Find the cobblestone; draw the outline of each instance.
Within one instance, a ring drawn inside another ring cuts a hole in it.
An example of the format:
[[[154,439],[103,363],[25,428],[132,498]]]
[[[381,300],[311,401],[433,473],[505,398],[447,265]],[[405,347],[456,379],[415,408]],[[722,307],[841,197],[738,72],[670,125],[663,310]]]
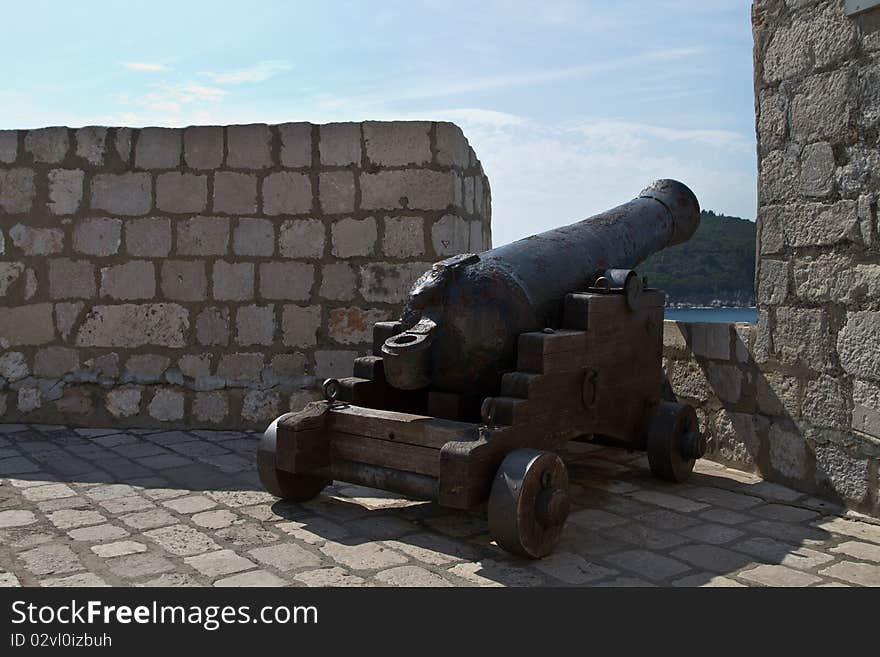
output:
[[[447,586],[880,586],[880,525],[831,505],[819,505],[804,496],[717,465],[701,466],[691,483],[673,487],[653,480],[640,456],[576,445],[563,453],[571,473],[574,505],[557,551],[541,561],[527,561],[507,555],[491,541],[483,514],[463,513],[350,484],[334,483],[318,499],[302,505],[280,502],[257,487],[253,465],[258,436],[252,433],[211,431],[76,430],[32,425],[0,425],[0,489],[5,496],[0,518],[0,586],[146,585],[155,586]],[[186,462],[182,467],[168,469],[167,457]],[[230,471],[222,465],[235,461],[240,466]]]

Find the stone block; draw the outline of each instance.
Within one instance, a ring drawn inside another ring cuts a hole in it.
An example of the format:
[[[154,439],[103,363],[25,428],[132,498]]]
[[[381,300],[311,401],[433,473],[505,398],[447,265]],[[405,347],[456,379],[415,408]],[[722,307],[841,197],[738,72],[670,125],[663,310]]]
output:
[[[332,247],[332,255],[341,258],[373,255],[378,235],[376,221],[372,216],[361,220],[349,218],[336,221],[331,225]]]
[[[839,379],[821,374],[817,379],[807,381],[804,394],[802,418],[817,426],[841,429],[846,429],[850,427],[849,392],[845,385]]]
[[[386,210],[405,209],[428,210],[444,210],[455,204],[455,189],[458,180],[454,172],[441,172],[424,169],[409,169],[405,170],[394,170],[360,174],[361,200],[361,208],[365,210]]]
[[[178,363],[178,368],[184,376],[193,379],[198,379],[210,376],[211,370],[211,354],[188,354],[181,357]]]
[[[87,260],[74,260],[66,258],[54,258],[49,260],[49,296],[53,299],[64,299],[71,298],[78,299],[95,297],[96,292],[95,267],[93,263]]]
[[[228,385],[240,386],[259,382],[264,364],[264,356],[259,353],[230,353],[222,356],[217,369],[217,375],[227,380]]]
[[[133,129],[129,128],[116,128],[114,131],[114,141],[115,151],[123,163],[127,165],[131,162],[132,156],[132,151]]]
[[[219,300],[242,301],[254,299],[254,263],[231,263],[220,260],[214,263],[212,280],[213,286],[213,298]]]
[[[229,341],[229,312],[227,308],[209,307],[200,312],[196,319],[196,337],[199,344],[206,346],[227,346]]]
[[[35,162],[55,164],[61,162],[66,157],[69,147],[68,129],[64,127],[48,127],[27,131],[25,138],[25,150],[31,154]]]
[[[454,166],[464,169],[468,168],[470,156],[468,142],[460,128],[452,123],[439,121],[436,125],[436,159],[438,164],[445,166]]]
[[[55,339],[52,312],[52,306],[49,302],[15,307],[0,307],[0,345],[7,346],[16,346],[39,345],[51,342]]]
[[[206,300],[207,292],[207,286],[206,265],[204,261],[181,261],[167,260],[162,262],[161,271],[161,288],[163,296],[171,300],[192,302]]]
[[[24,354],[20,352],[7,352],[0,355],[0,376],[9,382],[13,382],[27,377],[30,373],[27,360]]]
[[[249,125],[236,125],[227,127],[227,160],[226,165],[231,168],[254,169],[268,168],[272,165],[271,154],[271,134],[268,126],[264,124],[251,124]]]
[[[360,355],[357,351],[335,350],[321,350],[315,352],[315,374],[318,379],[335,378],[344,378],[352,375],[354,360]]]
[[[284,345],[290,347],[308,347],[317,345],[317,339],[316,334],[322,323],[320,306],[310,306],[306,307],[291,305],[285,305],[282,314],[282,333]]]
[[[334,263],[321,266],[319,296],[325,299],[336,300],[352,300],[357,292],[356,272],[353,266],[343,263]]]
[[[776,260],[762,259],[759,265],[758,286],[757,295],[759,303],[775,305],[783,303],[787,297],[788,291],[789,266],[788,262]]]
[[[858,31],[855,23],[840,14],[839,8],[829,4],[824,11],[820,11],[809,24],[811,29],[811,44],[815,69],[825,69],[837,61],[853,54],[858,45]]]
[[[322,172],[319,177],[319,196],[321,209],[324,214],[333,214],[350,213],[355,210],[355,184],[354,173],[350,171],[333,171],[329,172]]]
[[[463,182],[464,191],[463,196],[463,206],[466,213],[470,215],[474,213],[475,207],[475,192],[474,187],[475,181],[475,177],[466,177]]]
[[[12,169],[0,170],[0,210],[8,214],[22,214],[30,211],[36,194],[33,171],[29,169]]]
[[[30,255],[41,256],[59,253],[63,250],[64,242],[64,233],[62,229],[54,228],[35,228],[22,224],[16,224],[8,232],[14,246],[21,250],[24,255]]]
[[[683,396],[701,402],[708,401],[713,394],[712,389],[704,370],[695,360],[687,360],[683,361],[671,361],[667,368],[668,379],[676,396]]]
[[[368,122],[363,123],[364,141],[368,158],[374,165],[385,166],[418,165],[429,163],[431,159],[430,134],[431,124],[427,122]]]
[[[148,412],[151,418],[161,421],[173,421],[182,420],[184,416],[184,396],[181,392],[165,388],[160,388],[154,394],[148,406]]]
[[[818,309],[779,307],[776,311],[776,321],[772,334],[772,343],[777,357],[782,362],[789,365],[804,365],[816,371],[822,371],[828,366],[833,347],[828,318],[824,310]]]
[[[360,268],[360,277],[361,281],[360,290],[365,301],[397,304],[404,302],[410,290],[417,279],[431,268],[431,263],[420,262],[389,265],[385,264],[375,263],[365,265]]]
[[[772,416],[787,416],[793,418],[800,418],[800,386],[798,378],[781,374],[768,372],[759,374],[755,382],[757,408],[760,413]]]
[[[766,89],[758,92],[758,109],[757,122],[760,148],[765,152],[783,147],[787,136],[788,118],[788,101],[785,94],[781,93],[774,89]]]
[[[156,183],[156,206],[161,211],[179,214],[204,212],[207,206],[207,176],[178,172],[170,172],[158,176]]]
[[[437,256],[449,256],[469,251],[470,226],[468,222],[458,216],[447,214],[433,224],[431,231],[431,238],[434,251]]]
[[[475,253],[480,253],[489,248],[491,248],[491,246],[484,237],[483,223],[480,219],[470,220],[469,227],[470,234],[469,239],[469,251]]]
[[[278,354],[272,357],[268,373],[264,373],[264,382],[271,386],[282,385],[301,385],[306,377],[308,368],[308,360],[304,354],[300,353],[292,354]]]
[[[322,221],[315,219],[285,220],[281,225],[279,235],[279,252],[282,257],[291,258],[319,258],[323,256],[326,239],[326,228]]]
[[[274,305],[260,306],[255,305],[240,307],[236,312],[236,342],[242,346],[257,345],[272,345],[275,331],[275,320]]]
[[[714,440],[712,447],[713,457],[726,463],[750,469],[755,467],[755,460],[760,448],[760,439],[756,431],[754,416],[744,413],[738,413],[721,409],[708,424],[707,428],[711,433]]]
[[[831,145],[825,141],[805,146],[803,153],[800,176],[800,192],[809,197],[825,197],[831,194],[834,188],[834,175],[836,167],[834,155]]]
[[[242,417],[246,420],[265,423],[274,420],[279,414],[280,398],[278,392],[263,390],[251,390],[246,393],[243,399],[242,406]]]
[[[82,201],[83,192],[84,172],[80,170],[55,169],[49,172],[48,176],[49,194],[49,201],[48,206],[51,212],[56,215],[65,215],[74,214],[79,208]]]
[[[117,253],[121,244],[122,232],[122,221],[115,218],[100,217],[84,219],[76,223],[73,230],[73,246],[75,251],[88,255],[97,256],[109,256]]]
[[[155,296],[156,290],[155,271],[153,263],[148,261],[130,261],[122,264],[101,268],[101,282],[100,295],[122,300],[151,299]]]
[[[716,397],[725,403],[734,404],[738,402],[741,396],[743,376],[741,371],[736,365],[724,365],[711,362],[707,364],[706,372],[706,376],[710,386]]]
[[[298,262],[267,262],[260,264],[260,294],[264,299],[293,300],[309,300],[314,285],[315,269],[314,265]]]
[[[320,161],[322,165],[336,165],[340,166],[357,165],[361,164],[361,125],[356,123],[333,123],[319,126],[319,147]]]
[[[293,168],[310,167],[312,163],[312,125],[308,123],[285,123],[277,126],[281,142],[280,158],[281,166]]]
[[[168,218],[154,217],[138,218],[126,220],[125,225],[125,243],[128,254],[132,256],[149,257],[165,257],[169,255],[171,248],[171,222]]]
[[[180,219],[175,222],[177,234],[177,245],[176,252],[180,255],[192,255],[201,256],[226,254],[229,246],[230,224],[229,218],[223,217],[213,217],[197,216],[187,219]]]
[[[384,232],[382,244],[383,253],[388,257],[403,258],[425,254],[425,244],[424,221],[423,217],[384,217]]]
[[[800,166],[799,149],[796,145],[791,145],[785,149],[772,151],[760,160],[758,196],[760,205],[764,205],[777,202],[785,202],[792,201],[796,196],[798,188],[798,183],[801,170]]]
[[[852,429],[865,433],[876,438],[880,438],[880,386],[868,381],[857,380],[853,381],[853,396]]]
[[[832,301],[839,302],[847,302],[855,289],[855,269],[850,258],[842,256],[826,254],[817,257],[799,259],[795,261],[793,273],[797,296],[803,301],[816,303]]]
[[[111,389],[107,392],[105,406],[110,414],[114,417],[119,418],[125,418],[137,415],[140,411],[140,405],[143,393],[141,388],[128,386]]]
[[[55,403],[55,410],[65,415],[91,415],[94,406],[94,402],[92,398],[92,391],[83,386],[77,386],[64,388],[64,396]]]
[[[866,459],[856,458],[847,452],[842,446],[834,444],[817,445],[815,452],[816,467],[816,483],[851,502],[861,503],[867,498],[869,489],[869,475],[870,461]]]
[[[213,392],[197,392],[194,397],[192,407],[192,411],[193,415],[197,421],[219,424],[227,417],[229,410],[227,394],[221,391]]]
[[[42,406],[42,397],[40,389],[35,387],[23,387],[18,389],[17,404],[17,409],[22,413],[28,413],[38,409]]]
[[[771,84],[777,83],[783,80],[797,77],[808,71],[811,64],[810,40],[810,30],[809,25],[803,22],[797,21],[788,26],[782,26],[775,30],[767,46],[763,59],[763,67],[764,79]]]
[[[848,241],[858,243],[861,237],[857,207],[857,203],[852,201],[840,201],[831,205],[819,204],[807,204],[803,206],[795,206],[783,212],[782,217],[786,244],[793,247],[826,246]]]
[[[727,361],[731,359],[730,344],[731,340],[730,325],[722,323],[694,322],[688,324],[691,350],[695,356],[704,358]]]
[[[75,302],[71,303],[59,303],[55,304],[55,311],[56,325],[63,340],[67,340],[71,331],[79,316],[79,314],[84,306],[83,302]]]
[[[77,130],[75,135],[76,141],[76,155],[83,158],[91,164],[97,166],[101,166],[104,162],[107,137],[107,128],[98,126],[88,126]]]
[[[189,316],[186,309],[177,304],[169,303],[154,303],[152,304],[124,304],[108,306],[94,306],[90,308],[78,332],[76,344],[82,347],[139,347],[148,345],[178,348],[186,346],[189,329]]]
[[[233,233],[233,251],[236,255],[249,256],[270,256],[274,254],[275,238],[273,222],[265,219],[251,218],[243,218],[238,221]]]
[[[181,131],[177,129],[152,127],[139,130],[135,151],[135,167],[143,169],[171,169],[180,167],[182,148],[182,138]]]
[[[863,194],[859,196],[858,205],[858,217],[861,236],[863,243],[867,246],[872,246],[877,239],[878,226],[877,222],[878,208],[877,200],[873,194]]]
[[[218,126],[192,126],[185,129],[184,134],[184,157],[187,166],[193,169],[205,170],[218,168],[222,165],[223,153],[223,128]]]
[[[878,331],[880,324],[880,312],[863,312],[848,312],[846,316],[846,323],[839,333],[837,340],[837,349],[840,359],[840,364],[847,373],[861,378],[880,382],[880,343],[877,339]]]
[[[146,383],[156,383],[161,381],[163,375],[170,365],[170,359],[165,356],[154,354],[136,354],[129,357],[126,364],[123,376],[123,382]]]
[[[103,210],[109,213],[130,216],[146,215],[152,207],[152,187],[151,178],[148,173],[123,173],[121,174],[98,174],[93,177],[91,183],[91,209]]]
[[[10,164],[16,162],[18,151],[18,132],[15,130],[0,130],[0,162]]]
[[[798,481],[802,480],[806,473],[806,464],[807,456],[806,443],[804,437],[794,431],[787,430],[778,424],[772,423],[769,430],[769,453],[771,466],[784,477]]]
[[[312,188],[309,174],[284,171],[270,174],[263,180],[262,189],[263,212],[269,216],[302,214],[312,212]]]
[[[367,310],[354,307],[350,308],[338,308],[330,310],[328,322],[327,331],[330,338],[341,344],[348,344],[371,343],[373,324],[377,322],[391,320],[391,311],[377,309]]]
[[[799,94],[795,96],[791,104],[791,112],[790,129],[792,138],[801,143],[808,143],[822,140],[839,141],[845,136],[849,121],[850,105],[849,79],[846,71],[838,71],[827,74],[815,76],[805,79]]]
[[[219,171],[214,174],[213,208],[215,212],[230,214],[248,215],[257,212],[257,179],[255,175],[242,173],[223,171]]]
[[[0,296],[5,297],[9,289],[19,278],[25,269],[24,264],[19,262],[0,262]]]

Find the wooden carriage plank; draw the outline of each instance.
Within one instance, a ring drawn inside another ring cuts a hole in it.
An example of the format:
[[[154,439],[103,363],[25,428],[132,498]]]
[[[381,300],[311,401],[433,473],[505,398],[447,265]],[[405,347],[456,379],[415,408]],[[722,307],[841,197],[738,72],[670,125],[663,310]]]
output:
[[[476,438],[476,424],[440,419],[428,416],[410,414],[353,406],[333,407],[328,416],[328,430],[366,436],[391,442],[421,446],[439,449],[447,442],[472,440]]]
[[[392,469],[438,477],[440,469],[440,450],[391,441],[360,435],[349,434],[335,430],[328,434],[331,458],[380,466]]]

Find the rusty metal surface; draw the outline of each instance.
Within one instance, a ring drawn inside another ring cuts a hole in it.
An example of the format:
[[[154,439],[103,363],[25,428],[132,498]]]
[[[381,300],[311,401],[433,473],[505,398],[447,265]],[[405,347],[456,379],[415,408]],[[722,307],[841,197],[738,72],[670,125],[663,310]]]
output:
[[[517,336],[522,333],[561,325],[565,294],[590,287],[599,271],[633,268],[655,252],[689,239],[699,224],[699,203],[690,189],[677,181],[661,180],[646,188],[636,199],[594,217],[518,241],[480,254],[457,256],[437,264],[415,284],[401,320],[402,335],[417,335],[418,339],[390,337],[381,348],[390,385],[408,390],[427,386],[439,390],[487,396],[497,395],[501,374],[514,368]],[[409,354],[406,340],[410,340],[419,353]]]

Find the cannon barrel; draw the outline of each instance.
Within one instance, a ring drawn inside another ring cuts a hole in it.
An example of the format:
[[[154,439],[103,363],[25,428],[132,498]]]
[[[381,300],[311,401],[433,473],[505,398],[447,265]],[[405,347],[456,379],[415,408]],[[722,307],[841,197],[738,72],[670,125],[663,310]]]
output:
[[[481,253],[456,256],[436,264],[414,284],[395,334],[387,338],[381,348],[387,381],[398,389],[417,389],[427,387],[443,391],[486,396],[496,395],[502,374],[515,368],[517,337],[522,333],[561,326],[565,294],[582,291],[593,284],[599,271],[632,268],[659,250],[688,240],[699,225],[700,211],[697,199],[688,187],[674,180],[659,180],[641,192],[634,200],[587,219]]]

